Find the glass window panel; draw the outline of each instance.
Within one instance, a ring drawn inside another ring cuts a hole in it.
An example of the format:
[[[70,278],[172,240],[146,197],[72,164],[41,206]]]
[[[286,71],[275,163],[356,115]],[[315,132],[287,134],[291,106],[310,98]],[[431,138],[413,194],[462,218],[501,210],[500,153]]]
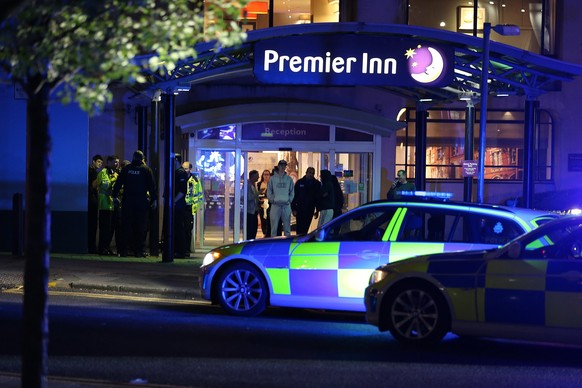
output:
[[[488,1],[470,2],[458,0],[441,0],[436,8],[433,0],[409,0],[408,23],[412,25],[427,27],[462,33],[475,36],[481,36],[484,21],[493,25],[502,24],[513,24],[519,26],[521,33],[517,36],[503,36],[496,33],[491,33],[491,40],[496,41],[533,52],[549,55],[554,54],[555,16],[555,0],[524,0]]]
[[[518,180],[523,179],[523,153],[524,111],[489,111],[486,132],[485,179]],[[430,110],[427,125],[426,171],[426,179],[462,179],[462,163],[464,159],[465,122],[457,119],[465,115],[461,110]],[[547,181],[552,179],[552,118],[546,111],[540,110],[538,124],[535,129],[534,176],[534,181]],[[407,128],[396,131],[396,169],[406,169],[409,177],[414,180],[415,152],[415,111],[410,108]],[[474,140],[475,148],[473,159],[478,161],[479,155],[478,151],[479,139],[477,133]],[[474,128],[478,128],[477,121]]]

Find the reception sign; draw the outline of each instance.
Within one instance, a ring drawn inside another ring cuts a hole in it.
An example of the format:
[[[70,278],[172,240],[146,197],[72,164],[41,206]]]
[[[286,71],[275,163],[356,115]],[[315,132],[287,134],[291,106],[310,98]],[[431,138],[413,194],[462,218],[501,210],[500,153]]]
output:
[[[254,50],[254,75],[259,82],[267,84],[330,85],[429,86],[439,87],[448,85],[452,81],[454,74],[454,53],[452,48],[411,38],[399,38],[383,36],[357,35],[312,35],[285,37],[256,42]]]

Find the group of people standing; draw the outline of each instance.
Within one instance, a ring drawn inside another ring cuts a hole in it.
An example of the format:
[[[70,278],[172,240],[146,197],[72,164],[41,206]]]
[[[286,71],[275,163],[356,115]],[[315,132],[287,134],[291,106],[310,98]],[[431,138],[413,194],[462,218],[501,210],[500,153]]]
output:
[[[264,170],[260,182],[258,170],[249,171],[247,199],[247,230],[246,239],[254,239],[257,233],[259,216],[261,221],[261,227],[264,237],[283,234],[289,237],[291,233],[291,213],[296,217],[296,235],[307,234],[313,218],[318,219],[318,227],[341,214],[344,202],[343,193],[338,180],[329,170],[320,170],[321,182],[315,178],[315,170],[312,166],[307,168],[305,176],[295,182],[286,172],[287,164],[286,160],[280,160],[272,172]]]
[[[132,161],[120,161],[116,155],[108,156],[105,161],[101,155],[95,155],[89,167],[88,236],[88,252],[103,255],[116,255],[111,248],[114,235],[117,252],[120,256],[127,256],[130,251],[137,257],[146,257],[144,246],[152,211],[157,207],[157,190],[152,169],[146,165],[143,152],[138,150],[133,153]],[[189,256],[194,220],[194,216],[203,202],[203,192],[202,185],[192,171],[192,165],[188,162],[181,163],[179,156],[176,161],[174,193],[174,237],[175,258]]]
[[[89,232],[88,247],[89,253],[96,253],[102,255],[114,255],[111,246],[114,235],[117,252],[120,256],[127,256],[130,249],[136,257],[145,257],[144,245],[150,214],[149,210],[157,205],[157,192],[152,170],[146,165],[143,152],[138,150],[133,153],[132,161],[120,162],[118,157],[114,155],[108,156],[103,167],[103,158],[99,155],[95,155],[89,168]],[[99,239],[97,243],[97,224],[99,228]]]

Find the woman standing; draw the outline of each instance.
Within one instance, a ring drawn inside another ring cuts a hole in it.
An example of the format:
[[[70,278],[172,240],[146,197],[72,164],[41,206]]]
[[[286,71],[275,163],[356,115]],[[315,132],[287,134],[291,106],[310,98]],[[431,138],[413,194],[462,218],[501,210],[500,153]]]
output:
[[[269,203],[266,194],[267,186],[271,176],[271,172],[268,170],[264,170],[261,176],[260,180],[257,184],[257,188],[259,193],[260,209],[260,213],[261,229],[264,237],[270,237],[271,235],[270,219],[269,214]]]

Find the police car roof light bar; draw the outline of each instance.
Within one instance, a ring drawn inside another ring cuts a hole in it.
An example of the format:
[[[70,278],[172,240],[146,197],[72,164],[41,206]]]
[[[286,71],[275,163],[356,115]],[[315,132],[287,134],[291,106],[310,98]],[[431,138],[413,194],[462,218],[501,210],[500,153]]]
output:
[[[407,196],[424,198],[429,199],[429,198],[440,199],[445,199],[443,200],[449,199],[453,197],[453,193],[447,192],[439,192],[417,191],[401,191],[399,194],[402,196]]]

